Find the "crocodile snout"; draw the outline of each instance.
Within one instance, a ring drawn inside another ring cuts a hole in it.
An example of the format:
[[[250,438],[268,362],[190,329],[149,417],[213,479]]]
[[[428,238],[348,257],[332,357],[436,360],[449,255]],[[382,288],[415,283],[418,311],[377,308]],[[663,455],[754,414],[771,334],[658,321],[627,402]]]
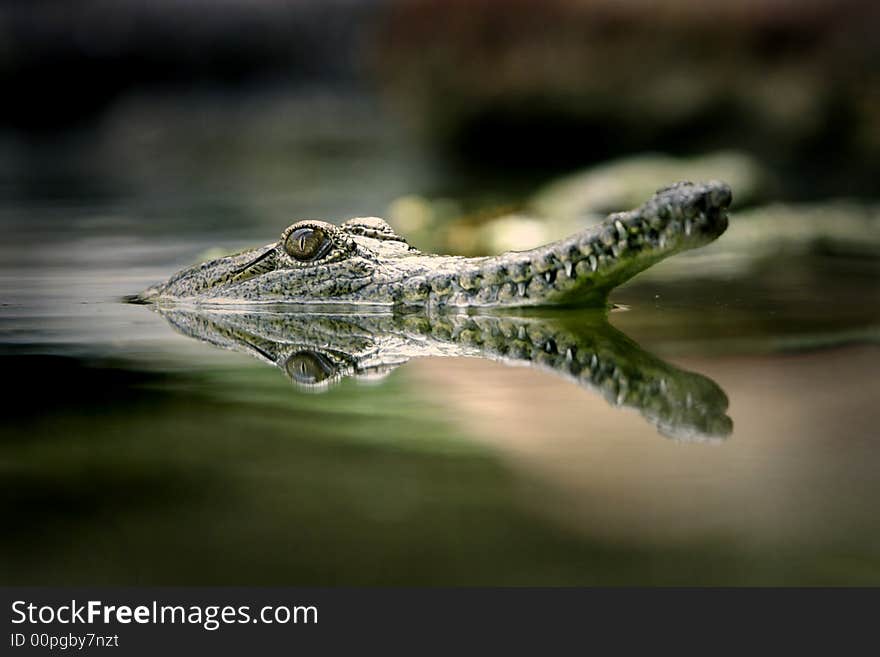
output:
[[[610,215],[605,221],[552,244],[525,251],[475,259],[419,253],[379,219],[353,219],[336,228],[323,222],[301,221],[286,230],[280,242],[187,268],[164,283],[144,291],[138,301],[181,301],[200,304],[302,303],[348,303],[377,305],[479,307],[562,305],[603,305],[609,291],[668,256],[709,243],[727,229],[727,210],[733,198],[729,185],[719,181],[679,182],[660,190],[640,208]],[[294,228],[326,242],[314,257],[301,254],[302,244],[291,250],[285,236]]]

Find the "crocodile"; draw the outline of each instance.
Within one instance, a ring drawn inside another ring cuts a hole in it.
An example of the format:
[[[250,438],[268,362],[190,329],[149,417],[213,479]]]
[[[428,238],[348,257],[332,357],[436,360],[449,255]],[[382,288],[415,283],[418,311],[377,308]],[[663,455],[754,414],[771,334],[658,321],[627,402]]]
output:
[[[608,292],[660,260],[679,252],[709,243],[725,231],[732,194],[728,185],[717,180],[703,183],[680,182],[662,189],[636,210],[611,214],[600,224],[553,243],[535,249],[474,258],[428,254],[418,251],[381,219],[374,217],[353,218],[339,225],[317,220],[302,220],[286,228],[277,242],[217,259],[182,270],[163,283],[148,288],[131,300],[142,303],[205,305],[234,304],[368,304],[393,307],[462,308],[496,308],[534,306],[605,306]]]
[[[239,309],[156,305],[156,309],[177,332],[224,349],[240,351],[279,368],[296,386],[311,391],[323,390],[346,378],[377,379],[415,357],[476,357],[548,371],[603,396],[612,406],[635,409],[663,435],[683,442],[720,442],[732,431],[732,420],[725,414],[729,399],[715,382],[699,374],[678,369],[640,348],[636,343],[609,324],[604,310],[554,312],[553,316],[525,315],[397,313],[380,309],[364,312],[281,311],[263,308]]]

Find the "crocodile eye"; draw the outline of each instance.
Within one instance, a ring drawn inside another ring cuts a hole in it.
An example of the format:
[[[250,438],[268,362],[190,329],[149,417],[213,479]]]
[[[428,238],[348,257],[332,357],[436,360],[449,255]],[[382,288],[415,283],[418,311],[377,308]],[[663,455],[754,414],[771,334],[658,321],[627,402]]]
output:
[[[291,231],[284,244],[284,248],[288,254],[297,260],[306,262],[317,260],[324,256],[332,246],[332,242],[321,228],[304,226]]]
[[[285,370],[294,381],[301,384],[312,385],[320,383],[335,374],[336,368],[330,361],[321,354],[311,351],[302,351],[292,355],[285,364]]]

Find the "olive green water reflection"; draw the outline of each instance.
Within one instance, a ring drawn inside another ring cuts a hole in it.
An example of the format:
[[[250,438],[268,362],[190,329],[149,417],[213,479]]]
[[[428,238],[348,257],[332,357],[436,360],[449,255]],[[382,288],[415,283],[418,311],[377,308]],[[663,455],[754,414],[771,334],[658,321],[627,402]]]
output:
[[[880,584],[880,408],[876,398],[880,365],[880,273],[875,210],[841,222],[849,204],[733,209],[730,231],[709,248],[663,262],[614,292],[610,301],[630,308],[604,317],[576,314],[421,322],[414,317],[167,316],[120,301],[207,255],[265,243],[296,218],[344,219],[370,213],[397,221],[407,234],[444,238],[443,251],[467,253],[467,204],[419,201],[453,194],[421,160],[359,115],[317,129],[322,106],[257,99],[243,107],[209,98],[199,102],[127,103],[111,114],[105,128],[79,142],[48,141],[40,152],[0,146],[0,361],[5,381],[0,446],[0,583],[58,584]],[[528,227],[553,230],[550,216],[479,234],[494,253],[507,247],[490,239],[529,236]],[[475,207],[489,206],[498,190],[468,177],[465,190]]]
[[[880,521],[877,517],[880,408],[876,403],[878,261],[807,258],[782,260],[755,276],[712,279],[639,280],[613,295],[629,311],[493,317],[473,316],[426,321],[418,316],[264,313],[159,313],[118,299],[160,277],[180,259],[159,246],[121,241],[34,245],[24,260],[13,243],[3,246],[2,364],[7,383],[0,447],[3,532],[0,536],[0,578],[4,583],[277,584],[780,584],[880,583]]]
[[[603,311],[535,313],[530,316],[412,312],[403,314],[354,306],[293,311],[195,309],[171,306],[155,308],[171,325],[185,335],[225,348],[244,352],[277,366],[296,384],[307,389],[322,389],[345,377],[371,378],[382,376],[414,357],[477,357],[546,370],[599,393],[614,406],[634,408],[666,435],[683,440],[706,441],[721,440],[731,432],[731,421],[725,414],[729,399],[715,383],[701,376],[675,368],[646,352],[609,324]]]
[[[877,582],[876,453],[869,383],[880,361],[875,350],[861,349],[791,358],[686,362],[728,384],[738,432],[720,447],[663,440],[638,414],[614,409],[601,399],[555,376],[476,359],[419,359],[371,387],[347,379],[320,395],[300,392],[274,369],[244,357],[168,375],[140,369],[133,363],[81,361],[56,357],[4,358],[7,375],[29,383],[12,401],[3,432],[4,483],[2,573],[4,582],[395,584],[434,583],[680,583]],[[846,373],[832,394],[817,382],[829,372]]]

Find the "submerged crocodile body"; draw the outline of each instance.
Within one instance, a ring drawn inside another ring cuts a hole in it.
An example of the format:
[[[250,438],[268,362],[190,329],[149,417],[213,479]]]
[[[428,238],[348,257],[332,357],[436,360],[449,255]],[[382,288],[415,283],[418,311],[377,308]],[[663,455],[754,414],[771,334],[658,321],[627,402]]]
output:
[[[603,396],[612,406],[637,409],[660,433],[684,441],[717,442],[731,433],[732,423],[725,413],[729,400],[718,385],[702,375],[678,369],[647,352],[609,324],[603,311],[558,313],[551,317],[524,317],[480,315],[377,312],[284,312],[156,305],[156,310],[179,332],[222,348],[244,352],[277,367],[299,387],[320,390],[346,377],[374,379],[416,357],[477,357],[549,371]]]
[[[478,258],[424,254],[410,246],[382,220],[374,217],[352,219],[339,226],[319,221],[301,221],[286,228],[278,242],[211,261],[181,271],[166,282],[149,288],[134,298],[139,302],[192,305],[285,303],[304,304],[367,304],[401,307],[511,307],[557,305],[603,305],[609,291],[655,263],[678,252],[703,245],[717,238],[727,227],[727,209],[731,201],[731,189],[723,182],[692,183],[680,182],[659,191],[639,209],[610,215],[603,223],[562,240],[531,250]]]

